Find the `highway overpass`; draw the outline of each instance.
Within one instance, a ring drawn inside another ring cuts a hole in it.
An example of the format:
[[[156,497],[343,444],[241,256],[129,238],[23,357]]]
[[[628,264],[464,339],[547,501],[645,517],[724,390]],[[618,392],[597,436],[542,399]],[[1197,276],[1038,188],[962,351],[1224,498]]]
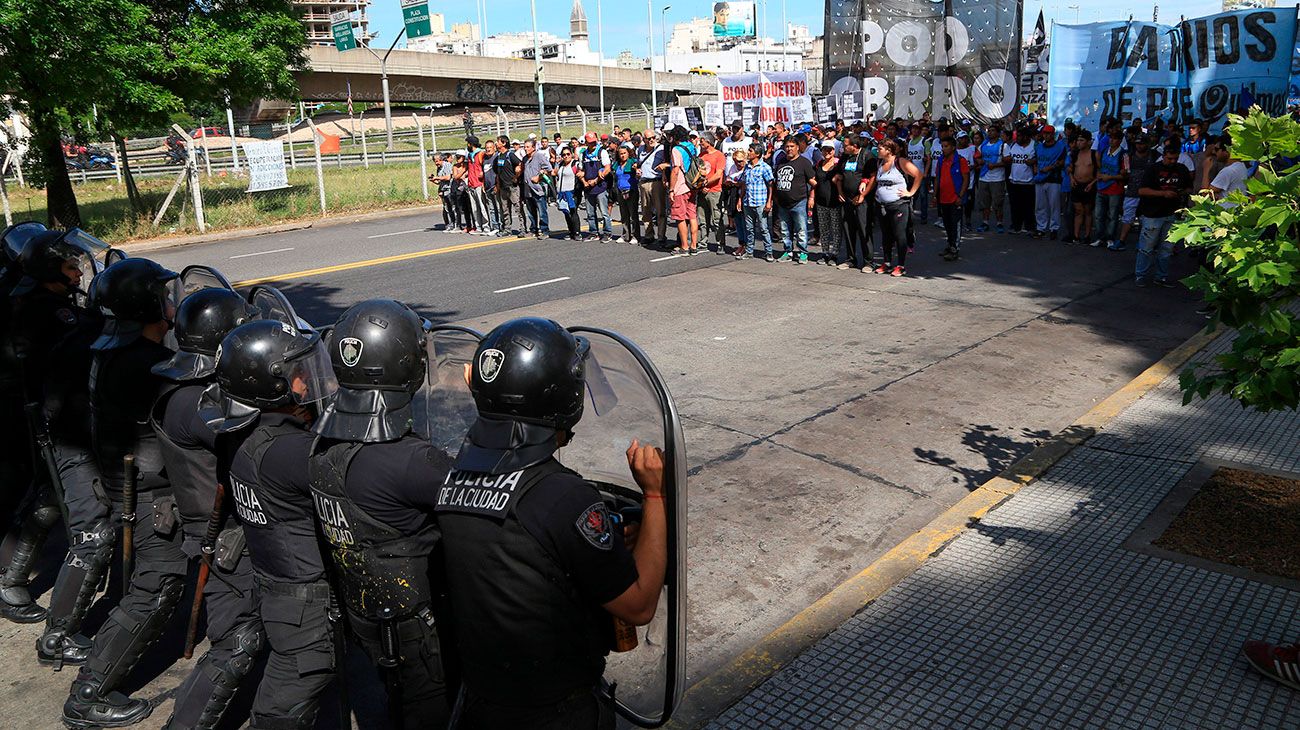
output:
[[[532,60],[467,56],[398,50],[391,53],[387,64],[391,96],[394,103],[497,105],[504,107],[537,105],[534,78],[535,65]],[[297,74],[301,98],[306,101],[339,101],[347,99],[349,81],[354,101],[378,102],[383,101],[379,60],[362,48],[341,53],[332,47],[313,46],[308,49],[309,70]],[[546,106],[581,107],[593,112],[599,108],[599,67],[543,62]],[[605,105],[626,108],[651,103],[651,75],[649,71],[606,66],[604,70]],[[656,73],[660,104],[695,103],[716,97],[716,79],[711,76]]]

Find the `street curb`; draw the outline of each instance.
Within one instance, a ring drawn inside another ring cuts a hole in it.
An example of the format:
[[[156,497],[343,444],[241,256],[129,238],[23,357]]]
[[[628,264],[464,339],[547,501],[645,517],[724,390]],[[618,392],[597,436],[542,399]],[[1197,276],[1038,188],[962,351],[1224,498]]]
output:
[[[124,243],[114,247],[132,253],[139,253],[212,242],[280,233],[297,230],[329,227],[367,221],[418,215],[441,210],[441,204],[425,204],[388,210],[304,220],[264,227],[236,229],[206,234]]]
[[[1201,330],[1171,351],[1071,424],[999,474],[986,482],[854,576],[850,577],[717,671],[689,687],[667,728],[693,728],[703,726],[851,617],[920,568],[923,563],[979,519],[1039,477],[1077,447],[1087,441],[1112,419],[1180,368],[1224,332]]]

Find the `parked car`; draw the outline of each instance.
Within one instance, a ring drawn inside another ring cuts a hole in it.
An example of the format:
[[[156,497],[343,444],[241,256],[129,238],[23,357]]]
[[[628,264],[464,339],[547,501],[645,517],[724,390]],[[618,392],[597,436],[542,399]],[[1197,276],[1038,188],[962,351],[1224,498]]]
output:
[[[191,139],[199,139],[203,137],[211,138],[214,137],[222,137],[227,136],[223,128],[212,126],[204,126],[206,127],[195,128],[191,133]]]

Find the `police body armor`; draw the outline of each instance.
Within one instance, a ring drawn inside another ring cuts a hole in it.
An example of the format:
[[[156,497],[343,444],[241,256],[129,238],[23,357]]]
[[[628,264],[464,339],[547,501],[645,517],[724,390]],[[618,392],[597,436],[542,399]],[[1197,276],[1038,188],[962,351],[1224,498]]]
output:
[[[169,400],[185,388],[193,388],[202,391],[205,386],[197,384],[173,384],[163,388],[151,411],[150,425],[156,438],[159,455],[165,467],[177,508],[186,530],[187,536],[202,537],[205,525],[213,509],[218,473],[218,460],[216,455],[205,448],[182,446],[169,436],[163,420]]]
[[[270,582],[302,584],[322,578],[323,567],[312,557],[319,554],[320,548],[314,525],[309,523],[304,526],[285,522],[265,513],[259,495],[261,488],[255,477],[261,473],[261,463],[267,451],[280,435],[303,432],[301,427],[291,422],[268,426],[259,425],[249,434],[242,447],[248,449],[255,469],[252,478],[231,473],[229,477],[235,512],[243,527],[253,568],[259,577]]]
[[[89,384],[92,446],[104,480],[103,484],[114,500],[120,499],[124,479],[123,456],[134,453],[141,480],[140,491],[159,487],[166,483],[160,477],[163,467],[162,455],[158,439],[148,421],[138,422],[116,404],[99,386],[100,374],[112,368],[124,366],[118,361],[131,355],[132,344],[117,348],[96,350],[92,357]],[[116,398],[131,397],[154,398],[155,393],[115,394]]]
[[[415,534],[407,535],[371,517],[348,497],[344,487],[352,460],[366,443],[342,442],[314,452],[309,462],[310,486],[316,506],[317,518],[330,549],[330,556],[336,567],[345,604],[351,613],[370,619],[379,619],[385,609],[391,610],[393,620],[414,615],[430,604],[432,599],[428,576],[430,554],[438,541],[437,526],[431,523]]]
[[[516,507],[525,494],[549,475],[574,473],[550,458],[539,464],[512,473],[498,474],[452,471],[445,485],[440,487],[436,511],[447,548],[465,551],[447,554],[449,593],[457,616],[462,618],[455,631],[466,684],[487,700],[506,705],[545,704],[562,700],[577,687],[596,687],[604,671],[606,655],[612,644],[612,625],[608,613],[583,601],[569,578],[516,517]],[[514,626],[509,635],[502,635],[495,627]],[[460,572],[467,566],[475,566],[473,571]]]

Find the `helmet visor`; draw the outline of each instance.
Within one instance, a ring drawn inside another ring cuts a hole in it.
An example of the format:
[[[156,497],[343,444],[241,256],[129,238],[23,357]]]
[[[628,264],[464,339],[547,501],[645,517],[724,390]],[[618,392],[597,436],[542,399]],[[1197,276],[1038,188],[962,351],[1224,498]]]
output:
[[[260,415],[260,410],[254,406],[232,399],[221,390],[219,384],[213,383],[201,393],[198,405],[198,415],[214,433],[225,433],[241,429],[252,423]]]
[[[304,404],[320,401],[333,395],[338,389],[338,382],[334,373],[331,361],[325,349],[320,346],[321,336],[313,334],[305,340],[303,347],[297,351],[287,353],[284,364],[286,377],[295,403]],[[290,325],[282,324],[285,328]]]

